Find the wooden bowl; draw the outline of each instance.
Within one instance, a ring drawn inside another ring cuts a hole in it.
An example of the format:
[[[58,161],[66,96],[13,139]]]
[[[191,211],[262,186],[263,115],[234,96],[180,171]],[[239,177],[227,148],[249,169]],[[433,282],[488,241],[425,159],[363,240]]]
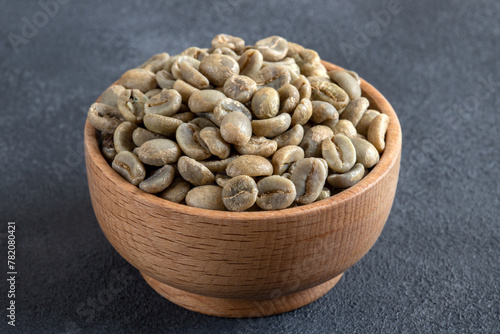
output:
[[[386,137],[386,148],[379,162],[367,176],[354,186],[330,198],[303,206],[276,211],[258,212],[234,212],[212,211],[174,203],[144,192],[126,181],[111,168],[100,153],[95,129],[87,122],[85,128],[85,152],[88,181],[94,211],[101,228],[109,241],[122,257],[139,270],[148,284],[162,296],[187,309],[210,315],[228,317],[256,317],[276,314],[299,308],[321,297],[337,283],[344,272],[364,256],[376,241],[388,217],[395,195],[399,171],[402,136],[398,118],[388,101],[371,85],[361,79],[362,95],[368,98],[372,107],[388,115],[390,122]],[[332,64],[324,62],[328,70],[340,68]]]

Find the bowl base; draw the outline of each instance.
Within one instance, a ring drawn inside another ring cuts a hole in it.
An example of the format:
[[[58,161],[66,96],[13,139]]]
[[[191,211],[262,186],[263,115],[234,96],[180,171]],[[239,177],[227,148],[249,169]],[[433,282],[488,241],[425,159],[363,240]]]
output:
[[[297,309],[310,303],[318,299],[324,295],[338,283],[342,275],[341,274],[326,282],[306,290],[285,295],[274,299],[266,300],[252,300],[230,299],[210,297],[191,293],[183,291],[160,282],[145,274],[141,273],[146,282],[158,293],[165,298],[180,306],[193,311],[208,315],[221,317],[240,318],[250,318],[268,316],[282,313]]]

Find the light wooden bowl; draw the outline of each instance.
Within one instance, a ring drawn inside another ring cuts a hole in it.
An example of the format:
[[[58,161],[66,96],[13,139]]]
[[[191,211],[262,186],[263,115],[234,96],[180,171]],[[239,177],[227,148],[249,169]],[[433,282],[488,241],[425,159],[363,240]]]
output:
[[[109,242],[126,260],[140,271],[148,284],[162,296],[181,306],[204,314],[227,317],[256,317],[276,314],[299,308],[323,296],[338,282],[344,272],[362,258],[375,243],[389,215],[395,194],[399,172],[402,135],[398,119],[391,105],[374,87],[362,80],[361,84],[363,95],[369,99],[372,107],[388,115],[391,121],[386,136],[386,148],[379,162],[369,174],[356,185],[330,198],[307,205],[278,211],[238,213],[206,210],[173,203],[144,192],[126,181],[111,168],[100,153],[96,131],[87,120],[85,128],[85,152],[88,181],[93,207],[98,221]],[[329,71],[340,67],[324,62]]]

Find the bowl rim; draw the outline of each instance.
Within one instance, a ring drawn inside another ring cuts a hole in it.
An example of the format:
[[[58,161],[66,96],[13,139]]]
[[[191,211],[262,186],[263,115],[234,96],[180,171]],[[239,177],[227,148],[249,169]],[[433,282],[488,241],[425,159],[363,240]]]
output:
[[[97,131],[86,118],[84,134],[84,142],[86,154],[86,159],[92,159],[93,164],[103,173],[103,177],[108,179],[123,192],[131,193],[135,197],[134,199],[148,206],[157,206],[180,213],[201,217],[209,216],[213,219],[240,221],[246,222],[263,218],[270,219],[296,218],[299,214],[310,213],[329,207],[342,204],[364,193],[381,181],[399,160],[402,146],[402,134],[400,124],[396,113],[385,97],[369,83],[360,77],[362,95],[370,100],[370,106],[374,107],[379,111],[389,116],[390,120],[386,136],[386,147],[377,164],[363,179],[353,186],[326,199],[300,206],[272,211],[237,212],[213,210],[193,207],[183,204],[174,203],[143,191],[125,180],[116,172],[112,168],[105,159],[101,152],[98,144]],[[339,66],[328,62],[322,61],[327,70],[344,70]],[[114,82],[111,86],[118,83]],[[99,96],[96,102],[100,100]]]

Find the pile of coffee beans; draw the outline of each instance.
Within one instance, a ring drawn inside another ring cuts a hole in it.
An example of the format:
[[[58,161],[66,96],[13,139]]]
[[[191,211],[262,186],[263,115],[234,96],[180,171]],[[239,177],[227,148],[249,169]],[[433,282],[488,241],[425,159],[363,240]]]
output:
[[[278,36],[272,36],[258,41],[253,45],[246,45],[243,39],[224,34],[214,36],[210,48],[191,47],[173,57],[165,53],[155,55],[140,66],[124,73],[117,83],[103,93],[99,102],[92,105],[88,113],[89,122],[100,132],[102,154],[118,174],[144,191],[170,201],[206,209],[240,211],[274,210],[307,204],[324,199],[359,182],[378,161],[385,146],[385,136],[389,122],[388,116],[370,108],[369,100],[361,96],[360,80],[356,72],[340,70],[327,71],[322,64],[318,53]]]

